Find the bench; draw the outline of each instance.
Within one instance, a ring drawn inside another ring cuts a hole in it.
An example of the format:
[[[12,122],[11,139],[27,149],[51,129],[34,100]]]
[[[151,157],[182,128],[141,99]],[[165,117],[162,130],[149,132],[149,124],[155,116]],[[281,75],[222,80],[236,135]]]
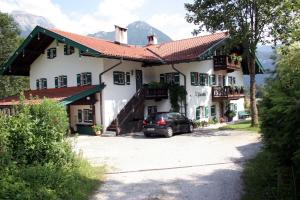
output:
[[[245,119],[249,117],[250,117],[250,113],[247,111],[239,111],[238,114],[238,118],[241,119]]]

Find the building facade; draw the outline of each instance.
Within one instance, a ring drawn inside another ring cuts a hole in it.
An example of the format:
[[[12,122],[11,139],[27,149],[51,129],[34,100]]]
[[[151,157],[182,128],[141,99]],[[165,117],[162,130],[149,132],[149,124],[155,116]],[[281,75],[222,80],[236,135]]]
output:
[[[148,36],[149,44],[144,47],[138,47],[126,44],[127,36],[127,29],[116,26],[116,41],[108,41],[57,30],[50,30],[40,27],[36,27],[24,42],[6,63],[2,74],[7,75],[30,76],[30,90],[25,92],[25,97],[34,96],[40,98],[49,98],[60,102],[65,105],[69,115],[71,129],[75,132],[89,132],[92,125],[99,124],[103,125],[105,131],[115,131],[119,134],[141,130],[142,120],[151,112],[166,112],[172,110],[169,90],[158,83],[162,83],[170,85],[181,85],[187,92],[186,98],[180,102],[180,112],[193,120],[207,121],[212,120],[224,121],[228,120],[224,115],[229,108],[237,113],[244,110],[243,74],[248,74],[243,60],[237,59],[242,52],[239,48],[233,50],[225,54],[223,50],[228,37],[227,33],[219,33],[160,44],[156,42],[155,36]],[[0,100],[0,109],[10,113],[14,105],[18,104],[18,97],[14,96]],[[259,62],[257,62],[257,73],[261,73],[262,69]],[[238,113],[233,119],[238,120]],[[34,100],[28,99],[29,102]]]

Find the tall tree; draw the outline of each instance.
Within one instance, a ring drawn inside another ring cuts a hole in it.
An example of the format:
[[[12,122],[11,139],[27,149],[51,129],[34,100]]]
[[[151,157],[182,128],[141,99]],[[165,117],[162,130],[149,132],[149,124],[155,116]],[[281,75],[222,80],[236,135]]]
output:
[[[277,39],[279,35],[283,35],[279,32],[288,28],[290,28],[288,23],[295,19],[294,13],[299,9],[299,0],[196,0],[191,4],[184,4],[188,12],[186,17],[187,21],[196,25],[199,25],[199,29],[194,30],[194,35],[204,30],[212,32],[219,31],[228,31],[230,35],[229,46],[242,45],[244,50],[243,58],[246,59],[250,76],[250,105],[252,121],[252,126],[258,126],[258,113],[256,103],[256,85],[255,74],[256,50],[259,43],[270,41],[269,36],[273,36],[271,40]]]
[[[19,36],[20,31],[17,24],[16,23],[11,16],[5,13],[0,13],[0,67],[0,71],[2,71],[2,67],[5,62],[14,51],[20,44],[22,40]],[[27,77],[2,76],[0,76],[0,98],[7,96],[16,94],[25,89],[29,87],[29,82]]]

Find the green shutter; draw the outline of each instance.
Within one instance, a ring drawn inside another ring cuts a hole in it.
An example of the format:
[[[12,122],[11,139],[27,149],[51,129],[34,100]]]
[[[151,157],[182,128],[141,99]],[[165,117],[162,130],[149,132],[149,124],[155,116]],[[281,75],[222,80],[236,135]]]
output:
[[[174,84],[179,85],[180,85],[180,77],[179,73],[175,73],[174,76]]]
[[[196,108],[196,120],[199,120],[200,118],[200,106]]]
[[[86,74],[87,78],[87,85],[92,85],[92,76],[91,72],[87,72]]]
[[[130,85],[130,72],[126,72],[126,84],[129,85]]]
[[[45,78],[42,79],[43,88],[46,89],[47,89],[47,79]]]
[[[36,88],[37,90],[40,89],[40,82],[38,78],[36,81]]]
[[[50,49],[47,49],[47,58],[50,59]]]
[[[160,74],[160,83],[165,83],[165,74]]]
[[[55,88],[58,88],[58,77],[55,77]]]
[[[208,83],[209,75],[207,74],[204,75],[205,79],[205,84],[207,87]]]
[[[68,45],[64,45],[64,55],[68,55]]]
[[[56,56],[56,48],[53,48],[53,58],[57,57]]]
[[[190,75],[191,73],[191,85],[195,86],[196,85],[195,78],[195,72],[191,72]]]
[[[77,86],[81,86],[81,74],[77,74]]]
[[[207,105],[205,108],[205,118],[208,118],[209,116],[209,107]]]
[[[63,76],[63,79],[64,87],[67,87],[67,76]]]

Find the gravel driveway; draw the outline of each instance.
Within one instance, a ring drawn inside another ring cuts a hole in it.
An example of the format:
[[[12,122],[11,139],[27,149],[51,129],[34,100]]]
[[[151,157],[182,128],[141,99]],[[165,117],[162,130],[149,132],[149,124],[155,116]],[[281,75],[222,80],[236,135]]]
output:
[[[81,136],[76,139],[75,147],[76,151],[81,151],[86,158],[94,165],[105,164],[109,166],[110,171],[108,172],[106,181],[91,199],[96,200],[169,200],[177,199],[182,200],[235,200],[240,198],[242,190],[241,172],[244,161],[254,156],[261,146],[258,134],[247,132],[233,131],[203,130],[188,134],[177,135],[171,138],[146,138],[140,134],[132,136],[112,137],[105,137]]]

